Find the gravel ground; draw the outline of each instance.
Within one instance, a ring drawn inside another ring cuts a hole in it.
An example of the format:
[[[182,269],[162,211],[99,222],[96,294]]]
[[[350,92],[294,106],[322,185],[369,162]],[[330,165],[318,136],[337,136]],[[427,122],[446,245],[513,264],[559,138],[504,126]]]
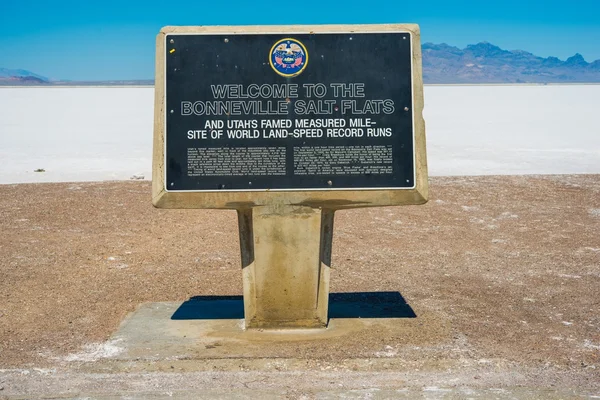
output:
[[[394,387],[402,387],[411,376],[415,385],[475,384],[482,389],[523,385],[544,390],[555,385],[600,396],[600,175],[550,175],[538,176],[431,177],[431,197],[427,205],[348,210],[336,212],[330,292],[400,292],[418,317],[406,321],[411,326],[399,332],[375,329],[321,343],[278,343],[269,355],[309,375],[347,369],[335,379],[355,383],[344,388],[359,390],[370,381],[383,388],[382,379],[353,377],[352,373],[404,374]],[[146,302],[184,301],[200,295],[242,295],[236,212],[219,210],[161,210],[152,208],[148,181],[0,185],[0,396],[39,396],[50,393],[64,393],[67,397],[100,389],[87,384],[82,364],[69,362],[94,345],[106,343],[127,314]],[[231,373],[264,374],[274,385],[256,384],[255,389],[268,389],[284,379],[277,371],[251,363],[245,370],[232,363],[220,368]],[[116,380],[136,382],[145,371],[164,383],[180,379],[180,375],[167,375],[157,367],[139,369],[134,375],[106,367]],[[191,358],[176,374],[200,374],[195,383],[216,379],[205,374],[219,362],[203,359],[201,368]],[[294,397],[314,380],[293,378],[286,393]],[[230,379],[252,379],[248,376],[220,380],[219,388],[236,387]],[[68,392],[62,385],[80,383],[81,392]],[[136,391],[134,385],[114,385],[115,390]],[[388,357],[389,363],[363,363]]]

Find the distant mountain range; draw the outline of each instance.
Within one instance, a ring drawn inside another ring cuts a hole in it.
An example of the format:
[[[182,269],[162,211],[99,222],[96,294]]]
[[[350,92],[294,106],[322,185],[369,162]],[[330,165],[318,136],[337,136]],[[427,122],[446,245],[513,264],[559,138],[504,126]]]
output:
[[[20,69],[12,69],[0,68],[0,84],[45,84],[50,83],[49,79],[40,75],[31,72],[26,70]]]
[[[94,85],[110,85],[114,86],[133,85],[154,85],[154,80],[118,80],[96,81],[80,81],[54,80],[23,69],[12,69],[0,68],[0,86],[32,86],[43,85],[47,86],[58,85],[62,86],[65,85],[77,86]]]
[[[422,45],[423,59],[423,75],[425,83],[578,83],[585,83],[600,82],[600,59],[588,64],[580,54],[576,54],[563,62],[555,57],[542,58],[522,50],[508,51],[489,43],[483,42],[462,49],[444,44],[426,43]]]
[[[462,49],[445,44],[426,43],[422,45],[423,61],[423,76],[425,84],[536,83],[600,83],[600,60],[589,63],[578,53],[564,61],[554,57],[543,58],[522,50],[508,51],[485,41]],[[26,70],[15,70],[0,68],[0,85],[153,85],[152,80],[77,81],[67,81],[53,80]]]

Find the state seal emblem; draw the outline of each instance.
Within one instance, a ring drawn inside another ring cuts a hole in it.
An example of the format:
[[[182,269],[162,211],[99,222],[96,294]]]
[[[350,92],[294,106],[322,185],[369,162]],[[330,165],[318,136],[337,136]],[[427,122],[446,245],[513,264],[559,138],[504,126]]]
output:
[[[278,41],[274,44],[270,51],[269,61],[271,66],[275,72],[282,76],[290,78],[299,75],[306,67],[308,63],[308,53],[305,46],[298,40],[290,38],[286,38]]]

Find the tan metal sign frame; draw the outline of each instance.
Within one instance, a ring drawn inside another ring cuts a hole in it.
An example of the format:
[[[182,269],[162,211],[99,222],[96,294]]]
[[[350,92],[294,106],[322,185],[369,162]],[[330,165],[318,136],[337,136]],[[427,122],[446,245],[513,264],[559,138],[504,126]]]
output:
[[[152,203],[157,208],[183,208],[244,209],[262,206],[284,204],[297,206],[316,207],[334,210],[361,207],[424,204],[428,198],[428,178],[426,152],[425,126],[422,114],[424,104],[423,90],[420,33],[418,25],[410,24],[379,24],[375,25],[309,25],[267,26],[182,26],[164,27],[156,37],[156,63],[152,195]],[[410,33],[413,61],[412,59],[412,73],[414,148],[415,184],[414,188],[340,190],[335,188],[315,190],[287,190],[201,191],[184,191],[175,192],[166,190],[165,181],[165,120],[166,116],[165,93],[166,37],[171,34],[275,34],[364,33],[384,33],[387,32]]]

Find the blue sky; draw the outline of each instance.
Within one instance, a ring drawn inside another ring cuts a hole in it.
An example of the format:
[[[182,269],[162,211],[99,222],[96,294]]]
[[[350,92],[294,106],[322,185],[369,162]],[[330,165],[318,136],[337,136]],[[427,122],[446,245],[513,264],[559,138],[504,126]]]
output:
[[[301,1],[178,0],[165,1],[143,0],[29,0],[0,0],[0,67],[26,69],[51,78],[77,80],[132,79],[151,79],[154,75],[154,39],[161,27],[167,25],[219,25],[369,23],[419,23],[423,42],[446,43],[460,47],[486,40],[508,50],[522,49],[540,56],[556,56],[563,60],[579,52],[589,61],[600,59],[600,0],[576,0],[568,1],[546,0],[475,0],[351,1]]]

